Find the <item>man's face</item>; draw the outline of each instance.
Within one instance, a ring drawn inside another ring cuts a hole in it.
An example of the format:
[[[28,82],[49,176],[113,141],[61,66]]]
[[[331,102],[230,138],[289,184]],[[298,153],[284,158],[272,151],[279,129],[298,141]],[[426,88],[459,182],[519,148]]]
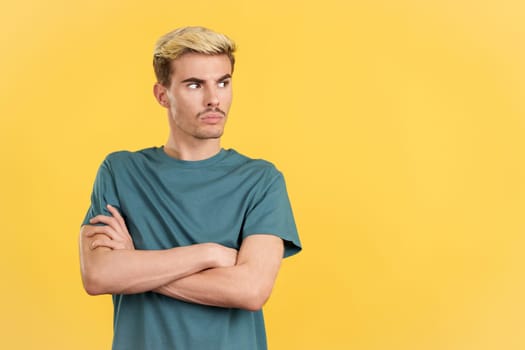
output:
[[[187,137],[202,140],[220,138],[223,133],[227,117],[232,100],[231,77],[232,70],[231,63],[227,55],[207,55],[192,53],[187,53],[172,62],[172,73],[170,86],[164,89],[162,94],[156,98],[168,109],[173,131],[178,137]]]

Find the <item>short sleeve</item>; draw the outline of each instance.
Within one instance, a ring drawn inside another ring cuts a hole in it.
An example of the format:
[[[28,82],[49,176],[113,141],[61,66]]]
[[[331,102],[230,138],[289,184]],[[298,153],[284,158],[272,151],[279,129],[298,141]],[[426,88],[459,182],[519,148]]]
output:
[[[98,215],[105,215],[109,216],[111,215],[106,207],[109,204],[115,207],[120,211],[120,206],[113,176],[111,171],[111,167],[108,159],[106,159],[99,168],[97,174],[94,184],[92,193],[90,206],[83,221],[82,225],[89,224],[90,219]]]
[[[262,184],[253,203],[247,212],[242,232],[243,239],[252,234],[270,234],[275,235],[283,239],[285,245],[284,258],[298,253],[302,249],[286,188],[284,178],[280,172],[274,169],[271,175]]]

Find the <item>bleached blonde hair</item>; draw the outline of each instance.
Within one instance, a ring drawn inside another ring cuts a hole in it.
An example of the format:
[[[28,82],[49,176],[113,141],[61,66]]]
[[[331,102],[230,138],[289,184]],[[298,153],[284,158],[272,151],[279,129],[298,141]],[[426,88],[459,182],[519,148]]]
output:
[[[170,85],[172,72],[172,61],[187,53],[199,53],[209,55],[215,55],[226,54],[230,60],[233,71],[235,61],[234,54],[236,47],[235,43],[225,35],[213,31],[207,28],[201,27],[183,27],[172,31],[160,37],[155,46],[153,58],[153,64],[155,73],[158,83],[166,87]]]

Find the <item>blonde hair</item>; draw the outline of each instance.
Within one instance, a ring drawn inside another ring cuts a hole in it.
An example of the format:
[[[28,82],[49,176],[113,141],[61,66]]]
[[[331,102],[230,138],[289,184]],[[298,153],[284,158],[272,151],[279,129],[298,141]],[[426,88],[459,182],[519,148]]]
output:
[[[225,35],[213,31],[203,27],[184,27],[172,31],[162,36],[157,42],[154,49],[153,62],[154,69],[157,80],[162,86],[169,86],[172,73],[172,61],[187,53],[199,53],[209,55],[215,55],[226,54],[230,60],[233,71],[235,61],[234,54],[236,47],[234,42]]]

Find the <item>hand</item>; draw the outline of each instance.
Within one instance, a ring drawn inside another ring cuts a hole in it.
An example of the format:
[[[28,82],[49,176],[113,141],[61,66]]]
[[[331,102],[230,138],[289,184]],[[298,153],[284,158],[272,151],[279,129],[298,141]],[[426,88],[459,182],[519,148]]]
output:
[[[212,249],[211,254],[214,260],[216,267],[230,267],[236,265],[237,259],[238,251],[232,248],[227,247],[219,244],[213,243],[209,243]]]
[[[98,247],[106,247],[115,250],[125,249],[130,250],[135,250],[134,245],[124,220],[116,208],[108,204],[107,207],[112,216],[99,215],[89,220],[91,224],[103,223],[106,226],[86,226],[85,234],[88,238],[100,235],[91,242],[90,248],[94,249]]]

